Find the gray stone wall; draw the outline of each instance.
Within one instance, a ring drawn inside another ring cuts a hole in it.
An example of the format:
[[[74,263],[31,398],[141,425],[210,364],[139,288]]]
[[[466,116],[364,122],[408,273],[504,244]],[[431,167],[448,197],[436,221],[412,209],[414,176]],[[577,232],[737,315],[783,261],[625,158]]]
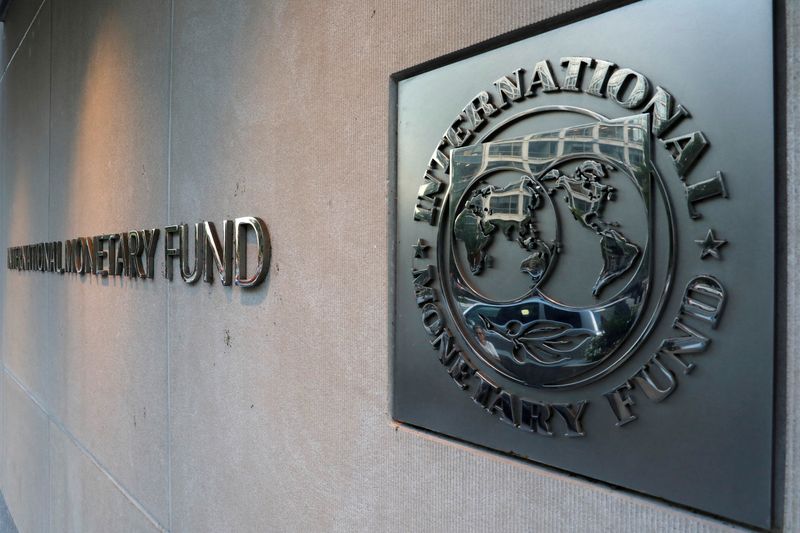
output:
[[[192,287],[160,278],[147,282],[0,271],[0,486],[19,531],[391,531],[726,530],[730,525],[658,502],[394,425],[388,414],[387,207],[389,74],[498,35],[582,7],[587,1],[392,1],[15,0],[3,29],[0,92],[0,247],[116,231],[253,214],[267,220],[273,240],[273,261],[266,287],[251,293],[206,284]],[[787,213],[789,232],[786,299],[787,361],[784,523],[786,530],[800,530],[800,352],[796,230],[800,222],[798,136],[800,5],[787,0]]]

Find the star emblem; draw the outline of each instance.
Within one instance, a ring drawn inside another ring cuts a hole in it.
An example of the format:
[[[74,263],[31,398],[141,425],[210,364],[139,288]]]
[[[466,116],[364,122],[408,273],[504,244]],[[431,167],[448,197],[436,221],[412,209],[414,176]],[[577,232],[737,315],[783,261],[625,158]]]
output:
[[[702,248],[701,253],[701,259],[705,259],[708,255],[721,260],[719,249],[729,241],[721,239],[716,239],[712,229],[709,229],[705,239],[694,240]]]
[[[426,258],[426,251],[429,247],[426,242],[422,239],[418,239],[417,243],[412,246],[414,250],[414,258]]]

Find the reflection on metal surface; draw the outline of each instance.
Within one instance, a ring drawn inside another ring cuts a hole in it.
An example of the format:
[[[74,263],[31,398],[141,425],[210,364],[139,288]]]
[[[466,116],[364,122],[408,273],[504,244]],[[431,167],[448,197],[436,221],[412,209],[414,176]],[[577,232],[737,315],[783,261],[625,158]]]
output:
[[[466,248],[472,274],[479,275],[486,265],[488,247],[492,242],[495,229],[511,241],[516,234],[516,242],[524,251],[533,253],[521,262],[521,270],[531,276],[534,286],[541,281],[549,267],[551,256],[557,248],[557,242],[546,243],[538,239],[534,216],[535,209],[539,207],[548,193],[541,185],[531,177],[523,176],[519,182],[509,184],[501,189],[491,185],[475,189],[454,221],[454,235],[457,240],[463,242]]]
[[[202,278],[205,259],[205,240],[201,223],[196,223],[194,229],[195,242],[194,249],[194,261],[190,262],[189,226],[186,224],[180,224],[180,267],[182,279],[187,283],[192,284],[197,282]]]
[[[204,231],[206,238],[206,262],[204,268],[204,281],[209,282],[213,281],[213,274],[215,265],[220,278],[222,285],[230,285],[232,281],[233,263],[233,226],[232,221],[226,220],[223,223],[222,240],[220,240],[215,224],[210,221],[204,222]]]
[[[143,238],[140,232],[132,231],[128,233],[128,265],[129,271],[125,274],[136,277],[145,278],[146,276],[145,270],[142,261],[142,255],[144,251],[144,247]]]
[[[639,254],[639,247],[629,242],[616,228],[621,224],[605,222],[601,217],[605,202],[613,200],[614,188],[598,181],[606,176],[605,166],[595,161],[587,160],[580,164],[573,177],[566,176],[557,170],[550,171],[541,179],[546,180],[557,180],[556,186],[567,193],[566,201],[575,219],[600,236],[600,240],[604,266],[592,289],[592,294],[597,297],[602,288],[628,270]]]
[[[400,421],[769,529],[773,423],[774,263],[772,238],[774,217],[773,140],[771,75],[773,48],[768,41],[772,17],[770,4],[749,3],[736,10],[692,9],[692,25],[665,0],[626,5],[608,23],[587,21],[500,47],[404,78],[397,85],[397,144],[394,237],[389,245],[397,258],[393,288],[392,414]],[[766,90],[743,90],[734,83],[744,57],[755,86]],[[593,45],[618,55],[602,60],[588,53]]]
[[[708,255],[717,259],[721,259],[719,250],[723,245],[727,244],[727,241],[722,239],[716,239],[712,229],[709,229],[704,239],[694,240],[701,248],[700,258],[705,259]]]
[[[603,204],[613,198],[614,187],[599,181],[607,176],[607,169],[618,169],[635,185],[644,213],[650,213],[653,193],[647,114],[565,128],[557,131],[532,134],[521,138],[490,142],[452,150],[449,210],[456,214],[451,223],[456,246],[451,246],[447,290],[460,332],[484,360],[507,377],[530,386],[564,386],[604,363],[625,341],[642,315],[651,285],[652,239],[648,239],[642,252],[613,225],[602,218]],[[565,219],[549,200],[558,191],[562,192],[572,218],[601,238],[599,250],[604,266],[591,292],[597,297],[602,288],[638,265],[625,286],[610,298],[588,307],[570,306],[547,295],[541,283],[553,266],[560,248],[568,249],[571,243],[539,240],[535,211],[547,201],[555,213],[556,227]],[[525,292],[510,302],[500,301],[478,291],[468,276],[482,273],[495,231],[503,234],[530,255],[521,259],[520,270],[532,279]],[[484,179],[501,170],[523,171],[527,175],[503,187],[484,185]],[[469,275],[461,267],[457,257],[458,243],[463,243],[469,263]],[[570,162],[579,162],[572,176],[564,173],[559,167]]]
[[[108,276],[108,270],[105,269],[105,261],[109,256],[109,252],[105,248],[105,244],[109,239],[109,235],[101,235],[93,237],[95,256],[95,273],[102,277]]]
[[[680,311],[683,314],[706,322],[714,329],[717,325],[727,298],[725,289],[719,280],[709,275],[702,275],[694,278],[688,283],[684,294]]]
[[[256,217],[241,217],[234,220],[235,248],[236,252],[235,263],[236,265],[234,283],[238,286],[245,288],[256,286],[264,280],[268,271],[271,253],[271,244],[266,226],[262,220]],[[247,261],[247,227],[252,229],[255,238],[257,251],[256,262],[251,275],[247,275],[248,268]]]
[[[157,248],[157,242],[160,234],[160,230],[156,228],[149,230],[144,230],[144,243],[143,250],[146,261],[146,269],[143,276],[139,276],[153,279],[155,271],[155,255]]]
[[[614,63],[604,60],[598,59],[593,61],[594,67],[593,74],[589,82],[585,92],[595,96],[602,97],[604,88],[605,82],[611,69],[616,66]]]
[[[116,263],[114,269],[114,276],[130,276],[131,270],[130,271],[129,257],[128,240],[126,234],[121,234],[118,240],[119,244],[116,255]]]
[[[614,71],[608,81],[607,88],[608,96],[614,101],[625,108],[632,109],[637,107],[644,103],[649,91],[649,82],[644,76],[633,70],[628,68],[624,68]],[[622,95],[624,87],[629,84],[633,86],[625,96]]]
[[[166,279],[171,280],[173,279],[173,258],[180,258],[180,248],[173,245],[173,236],[178,235],[179,237],[180,227],[177,225],[171,225],[164,228],[164,244],[165,266],[164,275]]]
[[[637,416],[633,414],[631,407],[636,404],[630,393],[634,387],[630,381],[625,381],[623,384],[604,394],[617,420],[615,425],[619,427],[636,420]]]
[[[658,139],[672,161],[691,219],[699,218],[697,202],[728,196],[721,171],[705,181],[686,178],[710,144],[702,131],[665,138],[666,134],[690,113],[659,85],[651,96],[650,81],[640,73],[604,60],[578,56],[560,58],[565,74],[560,85],[547,59],[537,62],[530,73],[520,68],[492,82],[497,96],[481,90],[446,129],[432,155],[414,203],[414,220],[436,227],[436,243],[418,235],[411,246],[414,301],[421,314],[421,324],[458,387],[472,390],[472,399],[509,424],[545,435],[583,436],[583,430],[576,425],[589,402],[569,404],[533,401],[506,391],[502,383],[530,389],[574,389],[605,377],[636,355],[655,328],[670,295],[676,268],[677,231],[667,185],[653,164],[653,141]],[[665,340],[623,384],[604,395],[621,426],[635,420],[633,390],[654,402],[663,401],[677,389],[676,368],[686,376],[696,365],[682,357],[705,352],[710,340],[685,321],[690,318],[715,327],[725,302],[725,291],[717,279],[703,274],[689,281],[673,327],[680,333]],[[581,92],[609,99],[625,109],[640,109],[639,113],[611,119],[591,110],[557,103],[530,106],[506,117],[494,118],[520,101],[562,91]],[[599,272],[585,289],[590,299],[576,298],[585,267],[591,260],[600,264]],[[549,113],[569,122],[562,128],[521,128],[523,121],[538,121]],[[725,243],[711,236],[699,242],[705,255],[719,257],[718,248]],[[556,412],[568,429],[554,434],[550,426]],[[576,280],[563,297],[558,291],[570,279]],[[596,241],[581,241],[586,232]]]
[[[187,224],[165,226],[164,259],[164,277],[169,280],[173,279],[174,260],[179,258],[181,277],[186,283],[194,283],[203,278],[210,283],[213,279],[212,271],[216,267],[223,285],[233,284],[243,288],[256,287],[264,281],[268,273],[271,251],[271,245],[266,224],[259,217],[242,217],[224,221],[221,241],[213,222],[206,221],[195,224],[194,255],[193,266],[190,262],[189,228]],[[58,241],[11,247],[7,251],[7,268],[23,271],[38,270],[44,272],[87,274],[91,273],[100,276],[125,276],[135,278],[153,278],[155,273],[156,254],[161,229],[155,228],[69,239],[63,242]],[[253,235],[255,265],[248,265],[248,235]]]
[[[691,218],[701,218],[700,213],[696,210],[695,203],[712,198],[718,197],[727,198],[728,194],[724,181],[722,172],[716,171],[714,177],[686,186],[685,188],[687,203]]]
[[[661,363],[657,353],[650,361],[642,367],[638,373],[634,375],[634,379],[639,387],[650,400],[656,402],[664,401],[677,387],[677,383],[674,374]],[[660,380],[663,384],[659,385]]]
[[[584,66],[591,66],[593,61],[592,58],[586,57],[565,57],[560,60],[562,65],[566,65],[566,70],[562,87],[563,90],[572,91],[576,92],[580,91],[579,85]]]
[[[425,240],[419,238],[414,246],[413,244],[414,252],[414,258],[420,259],[425,258],[427,254],[426,251],[429,247]]]

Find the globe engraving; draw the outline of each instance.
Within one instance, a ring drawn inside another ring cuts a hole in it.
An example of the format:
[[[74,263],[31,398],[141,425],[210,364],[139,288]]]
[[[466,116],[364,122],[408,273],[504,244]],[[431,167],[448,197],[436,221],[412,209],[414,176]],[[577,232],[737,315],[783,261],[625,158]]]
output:
[[[550,388],[572,387],[600,377],[623,362],[643,338],[641,332],[651,328],[659,301],[651,300],[654,252],[663,253],[670,242],[653,240],[650,231],[658,205],[652,202],[654,190],[647,115],[638,115],[616,119],[598,118],[596,123],[574,125],[459,148],[451,151],[448,225],[440,235],[440,241],[451,243],[440,279],[447,284],[446,300],[456,321],[454,325],[475,355],[500,375],[528,386]]]
[[[491,185],[482,186],[472,192],[463,209],[457,216],[454,222],[454,232],[456,239],[464,243],[471,273],[478,276],[487,266],[492,258],[489,254],[496,232],[504,235],[507,240],[515,242],[526,254],[520,265],[520,270],[531,278],[532,286],[536,287],[544,278],[550,267],[554,255],[557,251],[558,246],[556,242],[546,242],[539,238],[535,213],[542,203],[542,195],[547,194],[544,188],[530,176],[523,176],[519,181],[510,183],[502,188]]]
[[[503,187],[483,185],[472,191],[454,222],[454,233],[456,240],[462,242],[465,248],[470,270],[473,275],[480,275],[491,263],[490,251],[497,233],[504,235],[508,241],[514,241],[527,255],[520,261],[520,271],[530,277],[533,289],[544,280],[562,244],[555,241],[547,242],[539,238],[536,212],[543,202],[542,196],[562,192],[573,219],[599,237],[599,252],[602,257],[603,267],[592,288],[592,294],[598,298],[603,288],[629,270],[640,253],[640,249],[620,232],[618,223],[604,221],[603,211],[607,202],[614,200],[615,189],[601,180],[607,177],[606,167],[597,161],[587,160],[578,165],[571,177],[554,168],[537,180],[528,175]]]

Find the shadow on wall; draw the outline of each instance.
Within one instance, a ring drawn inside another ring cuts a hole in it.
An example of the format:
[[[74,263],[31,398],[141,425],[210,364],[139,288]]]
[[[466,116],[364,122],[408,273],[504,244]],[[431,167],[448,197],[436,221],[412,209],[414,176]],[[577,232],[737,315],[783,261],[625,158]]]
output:
[[[192,97],[182,102],[186,126],[180,146],[188,148],[173,155],[181,167],[194,170],[190,180],[182,180],[180,188],[167,189],[170,111],[170,80],[169,19],[158,22],[164,26],[150,28],[154,44],[143,43],[142,22],[149,12],[167,12],[165,0],[149,0],[143,9],[142,3],[112,2],[104,0],[52,3],[53,14],[50,191],[51,199],[49,239],[56,240],[182,222],[194,223],[203,218],[239,216],[254,209],[247,205],[248,196],[240,194],[247,177],[259,183],[269,181],[228,166],[243,134],[255,119],[251,110],[261,107],[253,99],[266,100],[268,89],[248,98],[236,89],[253,68],[248,58],[252,45],[247,37],[262,30],[258,22],[276,18],[261,12],[274,9],[261,4],[244,3],[238,10],[230,6],[210,7],[238,17],[239,26],[248,30],[234,33],[231,38],[238,41],[227,61],[206,64],[206,54],[199,54],[201,64],[188,66],[196,76],[183,76]],[[199,184],[222,181],[232,188],[230,196],[240,197],[223,213],[209,213],[209,196],[193,193]],[[184,203],[193,203],[189,212],[199,220],[167,220],[169,193]],[[141,288],[141,279],[81,277],[80,283]],[[269,277],[259,291],[237,291],[243,305],[259,304],[268,292]],[[197,35],[197,47],[208,46],[207,26],[189,26]],[[84,313],[61,300],[57,313]],[[241,154],[240,161],[254,158],[253,152]],[[198,99],[204,114],[193,113]],[[255,74],[269,83],[269,72]],[[191,13],[196,7],[190,3],[183,8]],[[153,206],[163,206],[163,211],[153,214]],[[265,145],[251,140],[244,146]],[[205,111],[215,109],[211,118]],[[228,290],[229,302],[235,293]]]
[[[2,94],[0,156],[2,163],[2,203],[0,214],[1,243],[5,262],[5,249],[12,244],[23,244],[45,240],[48,232],[48,180],[49,76],[49,5],[40,10],[40,16],[31,24],[24,42],[20,43],[15,59],[5,72],[0,88]],[[3,265],[2,284],[0,291],[0,348],[4,365],[23,375],[33,387],[47,381],[49,374],[47,362],[37,366],[28,363],[32,360],[48,361],[46,336],[35,330],[47,311],[43,303],[48,282],[43,277],[10,272]],[[8,467],[9,461],[3,456],[4,467]]]
[[[146,79],[147,69],[140,68],[149,58],[139,59],[135,36],[114,7],[115,2],[82,1],[80,6],[63,2],[53,3],[51,146],[51,167],[50,188],[53,201],[52,214],[62,220],[51,220],[52,239],[74,238],[79,235],[60,235],[60,226],[88,234],[93,231],[114,231],[120,220],[136,220],[137,203],[126,193],[139,187],[126,187],[125,183],[140,185],[147,172],[164,172],[164,161],[153,161],[147,156],[167,150],[158,146],[164,139],[153,131],[155,123],[163,122],[165,130],[167,117],[158,120],[162,110],[157,108],[158,91],[151,87],[156,80]],[[152,194],[157,191],[139,191],[143,194]],[[92,227],[85,227],[90,220]]]

